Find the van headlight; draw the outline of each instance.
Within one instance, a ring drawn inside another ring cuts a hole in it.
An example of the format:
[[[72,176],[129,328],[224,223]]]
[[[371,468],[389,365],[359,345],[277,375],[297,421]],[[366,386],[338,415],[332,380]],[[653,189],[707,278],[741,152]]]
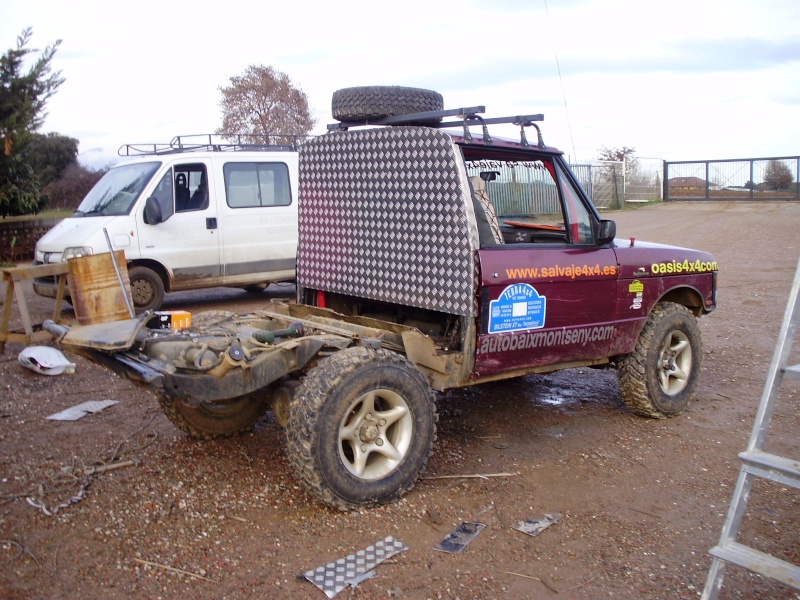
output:
[[[94,254],[93,253],[93,249],[90,247],[70,247],[65,249],[61,259],[65,261],[72,258],[77,258]]]

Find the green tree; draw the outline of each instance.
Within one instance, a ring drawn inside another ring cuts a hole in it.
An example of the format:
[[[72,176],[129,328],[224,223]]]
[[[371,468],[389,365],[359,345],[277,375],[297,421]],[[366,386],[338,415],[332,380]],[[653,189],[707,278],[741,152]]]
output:
[[[40,51],[28,47],[32,34],[31,28],[26,28],[18,38],[16,48],[9,49],[0,59],[0,216],[36,213],[47,203],[39,190],[39,181],[30,165],[25,162],[24,153],[32,135],[41,125],[46,117],[45,105],[64,80],[58,71],[53,71],[51,63],[61,39],[46,48],[25,72],[24,64],[28,55]]]
[[[779,160],[770,160],[767,165],[764,172],[764,182],[769,190],[784,190],[789,188],[794,181],[794,176],[790,168],[783,162]]]
[[[43,190],[48,199],[48,208],[76,210],[83,199],[107,170],[94,171],[90,170],[74,162],[65,168],[57,180],[44,185]]]
[[[79,142],[77,139],[55,133],[42,134],[34,133],[27,144],[24,154],[24,161],[31,166],[38,177],[42,186],[46,186],[60,178],[66,169],[77,162]]]
[[[242,75],[231,77],[229,86],[219,88],[221,95],[220,105],[223,112],[222,127],[215,132],[231,140],[238,134],[247,134],[253,136],[255,141],[266,143],[291,143],[293,136],[308,134],[315,125],[315,121],[310,114],[307,96],[300,88],[295,86],[288,75],[269,66],[250,65]]]

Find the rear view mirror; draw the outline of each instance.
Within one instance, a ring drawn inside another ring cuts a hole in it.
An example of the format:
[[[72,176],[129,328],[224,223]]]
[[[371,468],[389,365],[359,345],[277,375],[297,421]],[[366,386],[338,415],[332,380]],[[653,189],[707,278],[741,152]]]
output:
[[[149,197],[146,201],[144,209],[144,219],[145,223],[153,225],[159,224],[162,220],[162,214],[161,207],[158,201],[155,197]]]
[[[598,245],[605,245],[613,241],[616,235],[616,223],[612,220],[601,220],[599,224],[596,241]]]

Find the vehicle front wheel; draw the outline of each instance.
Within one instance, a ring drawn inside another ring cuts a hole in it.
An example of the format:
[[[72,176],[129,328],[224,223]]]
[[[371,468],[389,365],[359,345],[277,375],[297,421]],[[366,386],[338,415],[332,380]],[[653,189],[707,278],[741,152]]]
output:
[[[432,391],[425,377],[404,357],[388,351],[353,347],[338,352],[325,359],[312,369],[296,392],[290,405],[287,429],[287,453],[289,463],[296,477],[313,496],[332,507],[342,510],[354,510],[395,501],[412,488],[430,456],[435,438],[437,415]]]
[[[619,361],[618,369],[622,398],[630,410],[638,415],[653,418],[663,418],[677,416],[687,407],[695,392],[701,367],[702,351],[701,334],[694,315],[684,306],[670,302],[659,302],[652,310],[638,339],[634,350]]]
[[[174,425],[194,438],[209,439],[234,435],[251,429],[257,421],[265,415],[269,407],[266,395],[255,393],[220,402],[200,402],[195,406],[187,404],[178,399],[159,393],[158,400],[166,415]]]
[[[158,274],[149,268],[140,266],[135,266],[130,269],[128,273],[134,307],[137,312],[143,312],[147,310],[158,310],[163,303],[165,292],[163,282]]]

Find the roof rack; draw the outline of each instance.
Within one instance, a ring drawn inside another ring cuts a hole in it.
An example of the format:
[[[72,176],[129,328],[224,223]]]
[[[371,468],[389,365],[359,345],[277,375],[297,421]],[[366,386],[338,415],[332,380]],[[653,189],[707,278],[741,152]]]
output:
[[[157,155],[202,151],[222,152],[229,151],[296,151],[298,146],[310,136],[306,135],[282,134],[195,134],[174,137],[169,143],[156,143],[126,144],[121,146],[118,151],[119,156],[134,156]]]
[[[422,125],[434,128],[463,127],[463,137],[468,143],[474,141],[468,127],[478,124],[482,126],[482,140],[484,144],[492,144],[492,139],[488,131],[488,125],[495,124],[511,124],[520,126],[520,145],[529,147],[525,131],[525,127],[533,127],[537,133],[537,145],[541,148],[545,147],[540,129],[536,123],[544,120],[544,114],[519,115],[486,119],[479,115],[485,112],[485,106],[475,106],[444,110],[413,113],[391,116],[378,119],[366,119],[357,121],[333,123],[327,126],[328,131],[345,130],[354,127],[382,125]],[[461,117],[461,120],[442,121],[443,117]]]

